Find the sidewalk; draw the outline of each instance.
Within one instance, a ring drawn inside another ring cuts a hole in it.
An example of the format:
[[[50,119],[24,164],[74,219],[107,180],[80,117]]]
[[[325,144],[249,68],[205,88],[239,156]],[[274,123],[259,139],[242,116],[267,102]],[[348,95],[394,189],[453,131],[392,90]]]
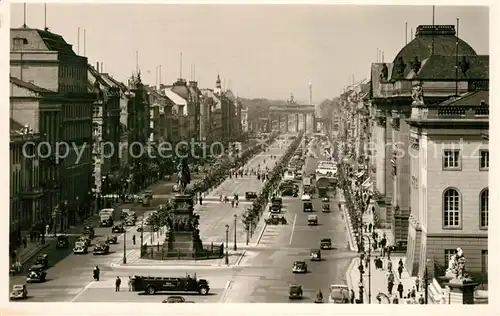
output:
[[[374,261],[377,257],[381,257],[381,253],[379,249],[374,252],[372,247],[371,251],[370,270],[370,278],[368,268],[363,262],[365,274],[363,274],[364,298],[364,303],[368,304],[368,297],[370,290],[370,279],[371,281],[371,304],[378,304],[377,295],[382,293],[391,298],[398,297],[397,287],[400,282],[403,284],[403,297],[407,295],[409,290],[411,291],[415,284],[416,277],[410,276],[405,266],[400,279],[397,269],[400,258],[405,262],[405,257],[391,255],[392,268],[394,276],[394,285],[391,297],[388,293],[387,284],[388,273],[387,269],[388,261],[387,254],[383,259],[383,269],[376,269]],[[359,289],[360,273],[358,269],[360,262],[359,257],[353,259],[346,273],[347,285],[354,290],[356,294],[356,298],[359,298]],[[342,204],[343,213],[350,236],[349,241],[354,242],[353,229],[348,212],[345,209],[345,204]],[[389,245],[394,244],[394,239],[392,233],[389,229],[376,229],[380,240],[385,233]],[[370,223],[374,224],[373,219],[373,214],[367,211],[363,216],[363,223],[368,225]],[[420,286],[420,292],[417,292],[416,296],[417,302],[419,297],[423,292],[423,288]],[[368,254],[369,244],[365,240],[364,244],[367,255]],[[400,299],[398,304],[405,304],[405,299]],[[387,303],[386,299],[382,297],[382,303]],[[343,196],[341,195],[341,203],[343,203]],[[356,250],[354,244],[351,250]],[[368,232],[364,235],[372,236]]]

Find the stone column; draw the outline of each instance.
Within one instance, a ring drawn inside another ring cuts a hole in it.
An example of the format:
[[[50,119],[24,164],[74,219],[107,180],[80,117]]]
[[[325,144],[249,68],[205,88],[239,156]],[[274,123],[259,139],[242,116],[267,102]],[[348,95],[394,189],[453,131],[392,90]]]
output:
[[[315,133],[317,132],[317,123],[316,118],[314,112],[312,115],[312,132]]]
[[[386,152],[385,144],[386,136],[386,118],[384,113],[377,113],[376,119],[377,121],[377,140],[375,156],[376,164],[376,189],[384,196],[386,192],[385,184],[385,180]]]
[[[281,132],[281,115],[279,114],[278,113],[277,118],[278,131]]]
[[[303,115],[303,125],[304,133],[306,133],[307,129],[307,115],[305,112]]]
[[[288,133],[289,131],[289,116],[287,113],[285,116],[285,133]]]
[[[295,132],[299,132],[299,114],[296,113],[295,116]]]

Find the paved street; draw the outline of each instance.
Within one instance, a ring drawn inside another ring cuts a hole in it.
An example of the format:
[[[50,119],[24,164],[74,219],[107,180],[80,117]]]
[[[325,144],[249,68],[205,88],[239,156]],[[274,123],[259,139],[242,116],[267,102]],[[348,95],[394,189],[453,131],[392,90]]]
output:
[[[248,250],[238,268],[242,270],[236,274],[236,279],[231,285],[224,299],[225,302],[289,302],[288,295],[288,287],[290,283],[297,283],[302,284],[304,291],[304,300],[294,302],[312,302],[318,289],[321,289],[324,294],[328,293],[329,284],[346,284],[346,270],[351,260],[356,254],[348,250],[344,222],[337,208],[337,201],[331,198],[332,213],[321,213],[321,201],[317,198],[313,199],[314,214],[318,215],[319,226],[307,226],[307,213],[303,213],[302,204],[299,198],[285,199],[285,208],[283,212],[288,221],[288,225],[267,226],[257,247]],[[324,237],[330,237],[336,249],[322,251],[323,260],[319,262],[310,262],[309,257],[310,248],[319,248],[320,239]],[[292,265],[294,260],[307,260],[309,273],[301,274],[292,274]],[[318,159],[310,157],[306,162],[306,174],[311,172],[317,167]]]

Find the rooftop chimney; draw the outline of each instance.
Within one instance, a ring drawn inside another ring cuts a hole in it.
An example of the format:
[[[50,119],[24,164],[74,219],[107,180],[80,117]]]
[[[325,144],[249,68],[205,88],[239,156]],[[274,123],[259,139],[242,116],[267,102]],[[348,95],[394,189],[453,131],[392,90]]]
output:
[[[96,65],[96,69],[97,73],[100,73],[99,64],[99,62],[97,62]]]

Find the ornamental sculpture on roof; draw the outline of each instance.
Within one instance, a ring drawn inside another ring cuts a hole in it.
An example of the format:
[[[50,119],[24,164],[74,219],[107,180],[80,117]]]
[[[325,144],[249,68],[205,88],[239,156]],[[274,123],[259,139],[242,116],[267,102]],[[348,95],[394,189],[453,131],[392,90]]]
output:
[[[287,103],[290,104],[296,104],[296,101],[295,101],[293,93],[290,94],[290,99],[287,100]]]
[[[422,83],[420,82],[418,82],[412,86],[412,91],[411,95],[413,100],[412,105],[415,105],[420,106],[424,105],[423,94]]]
[[[404,73],[405,67],[406,69],[406,64],[405,64],[402,56],[398,56],[400,57],[397,57],[394,63],[394,69],[397,75],[402,76]]]
[[[417,56],[414,56],[413,60],[411,62],[411,67],[413,71],[417,74],[421,67],[421,60],[420,62]]]

